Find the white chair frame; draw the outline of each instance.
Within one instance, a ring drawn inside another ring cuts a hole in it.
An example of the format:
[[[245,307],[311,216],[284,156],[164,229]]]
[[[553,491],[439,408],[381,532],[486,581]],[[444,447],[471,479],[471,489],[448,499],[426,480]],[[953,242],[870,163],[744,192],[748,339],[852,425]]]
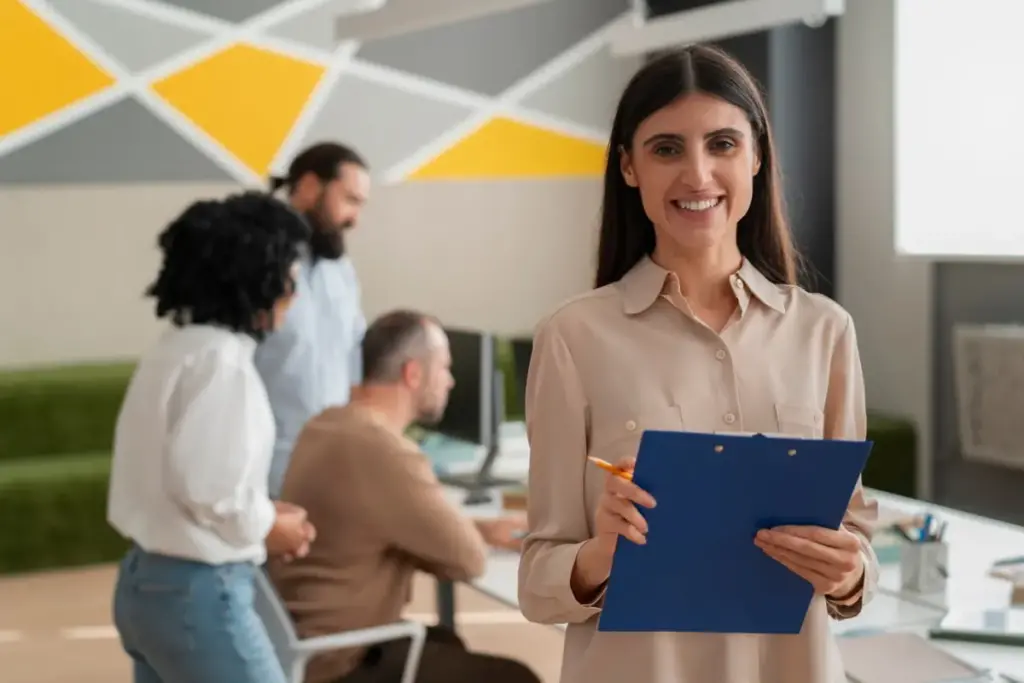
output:
[[[276,590],[263,570],[256,572],[256,609],[266,628],[282,666],[290,683],[303,683],[308,662],[315,655],[335,650],[377,644],[407,638],[411,641],[401,683],[415,683],[427,631],[426,624],[404,621],[382,626],[303,639],[299,638],[292,621]]]

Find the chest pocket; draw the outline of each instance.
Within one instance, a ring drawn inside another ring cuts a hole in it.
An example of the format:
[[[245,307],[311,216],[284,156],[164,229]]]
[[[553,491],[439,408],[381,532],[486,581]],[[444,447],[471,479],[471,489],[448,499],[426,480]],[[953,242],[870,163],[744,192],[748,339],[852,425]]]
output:
[[[650,430],[679,431],[683,429],[683,424],[681,408],[677,405],[666,406],[650,407],[632,412],[624,410],[602,416],[595,416],[592,423],[589,454],[613,463],[623,457],[636,455],[643,431]]]
[[[780,435],[808,438],[823,438],[823,429],[824,415],[822,411],[812,406],[805,406],[781,404],[776,404],[775,409],[778,431]]]

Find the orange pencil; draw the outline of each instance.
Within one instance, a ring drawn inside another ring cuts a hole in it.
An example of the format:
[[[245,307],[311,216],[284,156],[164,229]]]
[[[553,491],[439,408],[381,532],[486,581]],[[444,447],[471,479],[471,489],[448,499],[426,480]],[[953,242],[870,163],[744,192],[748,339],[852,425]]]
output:
[[[632,472],[621,469],[599,458],[588,456],[588,460],[600,468],[610,473],[628,481],[632,481],[633,477]]]

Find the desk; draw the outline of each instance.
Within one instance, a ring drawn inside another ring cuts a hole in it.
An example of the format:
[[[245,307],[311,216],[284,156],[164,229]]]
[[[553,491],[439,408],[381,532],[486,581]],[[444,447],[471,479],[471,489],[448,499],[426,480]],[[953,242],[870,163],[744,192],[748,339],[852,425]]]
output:
[[[868,494],[886,508],[908,513],[931,512],[949,524],[945,535],[950,545],[949,582],[946,596],[913,594],[900,591],[899,565],[882,565],[878,594],[856,619],[832,623],[836,635],[852,635],[859,631],[890,630],[911,631],[926,635],[928,629],[940,621],[949,605],[975,609],[1003,607],[1009,603],[1010,588],[1008,583],[986,576],[991,565],[998,558],[1024,553],[1024,528],[889,494],[869,490]],[[934,645],[978,667],[995,669],[1024,680],[1024,648],[935,640]],[[518,607],[518,554],[493,551],[484,575],[471,583],[474,589],[510,607]],[[484,514],[495,514],[496,506]]]
[[[471,584],[482,592],[514,608],[518,608],[517,588],[518,554],[491,549],[488,561],[488,569],[484,576]],[[495,518],[503,514],[500,492],[492,491],[492,500],[488,503],[469,506],[462,504],[467,491],[454,487],[445,487],[446,498],[454,504],[460,507],[467,516],[477,519]],[[456,604],[454,583],[446,580],[437,580],[436,605],[439,624],[454,630],[456,626]],[[489,589],[481,589],[477,584],[485,585]],[[511,594],[511,601],[507,598]]]
[[[519,554],[506,551],[493,550],[488,559],[488,564],[484,575],[469,584],[475,589],[481,593],[495,600],[515,609],[519,609],[518,596],[518,568],[520,558]]]
[[[465,474],[475,472],[479,469],[486,454],[483,447],[449,438],[436,433],[427,433],[420,444],[423,452],[432,460],[436,474]],[[500,456],[494,464],[492,474],[498,477],[525,481],[528,473],[529,453],[525,424],[521,422],[507,422],[500,426]],[[436,606],[440,625],[454,629],[456,608],[453,582],[448,581],[437,581]],[[471,506],[462,505],[467,491],[453,487],[446,487],[446,495],[450,501],[462,508],[470,517],[494,517],[501,514],[500,496],[496,495],[490,503]],[[516,584],[516,571],[512,572],[510,585],[514,592]]]
[[[971,514],[869,489],[867,493],[885,508],[912,514],[931,512],[948,523],[946,539],[950,547],[947,590],[944,595],[913,594],[901,590],[899,565],[882,564],[878,594],[858,618],[833,624],[836,634],[848,634],[861,630],[912,630],[925,634],[928,628],[938,623],[948,606],[969,609],[1000,608],[1009,604],[1011,589],[1009,583],[987,576],[992,563],[1000,558],[1024,553],[1024,528]],[[934,641],[937,646],[979,667],[997,669],[1024,681],[1024,648],[941,641]],[[470,584],[477,590],[504,604],[518,608],[518,555],[493,551],[484,575]],[[503,477],[527,478],[528,446],[519,424],[503,431],[503,449],[510,456],[499,459],[496,468]],[[438,590],[439,620],[454,627],[456,609],[453,584],[439,581]],[[470,516],[485,517],[500,514],[500,504],[497,500],[488,505],[463,507]],[[450,498],[460,506],[464,491],[449,490]]]
[[[1008,605],[1011,597],[1010,583],[987,576],[992,563],[1001,558],[1024,553],[1024,528],[971,514],[886,493],[868,491],[885,508],[911,514],[929,512],[949,523],[944,536],[949,546],[948,580],[945,594],[933,595],[908,592],[901,589],[899,565],[882,565],[879,586],[879,594],[888,594],[906,602],[938,608],[944,613],[947,607],[969,609],[1001,608]],[[1024,648],[935,640],[936,646],[978,667],[995,669],[1024,681]],[[916,630],[925,635],[928,627],[938,623],[941,615],[934,622]]]
[[[980,609],[1004,607],[1009,603],[1011,588],[1010,583],[987,576],[991,566],[997,559],[1018,554],[1024,554],[1024,529],[1002,522],[890,494],[871,491],[872,495],[886,508],[909,514],[931,512],[940,519],[948,522],[945,539],[949,546],[948,581],[945,595],[916,594],[901,591],[899,565],[883,565],[880,580],[880,589],[895,594],[899,594],[909,600],[935,605],[941,608],[954,605]]]
[[[857,619],[833,622],[834,632],[841,633],[890,628],[894,625],[910,628],[917,627],[927,627],[937,622],[944,615],[944,610],[935,606],[907,601],[887,594],[880,594],[868,605]],[[518,610],[518,575],[519,555],[495,550],[489,558],[487,570],[483,576],[471,583],[472,587],[483,594]]]

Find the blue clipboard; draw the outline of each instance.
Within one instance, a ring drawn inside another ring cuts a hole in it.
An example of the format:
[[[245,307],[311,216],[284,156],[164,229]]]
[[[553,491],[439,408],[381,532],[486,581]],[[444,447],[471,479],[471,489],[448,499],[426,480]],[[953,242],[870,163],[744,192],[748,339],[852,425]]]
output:
[[[787,524],[839,527],[872,448],[871,442],[657,431],[646,431],[641,438],[633,482],[653,495],[658,503],[652,510],[640,508],[649,525],[647,543],[641,546],[619,538],[598,627],[600,631],[799,634],[813,595],[813,586],[753,545],[757,530]]]

